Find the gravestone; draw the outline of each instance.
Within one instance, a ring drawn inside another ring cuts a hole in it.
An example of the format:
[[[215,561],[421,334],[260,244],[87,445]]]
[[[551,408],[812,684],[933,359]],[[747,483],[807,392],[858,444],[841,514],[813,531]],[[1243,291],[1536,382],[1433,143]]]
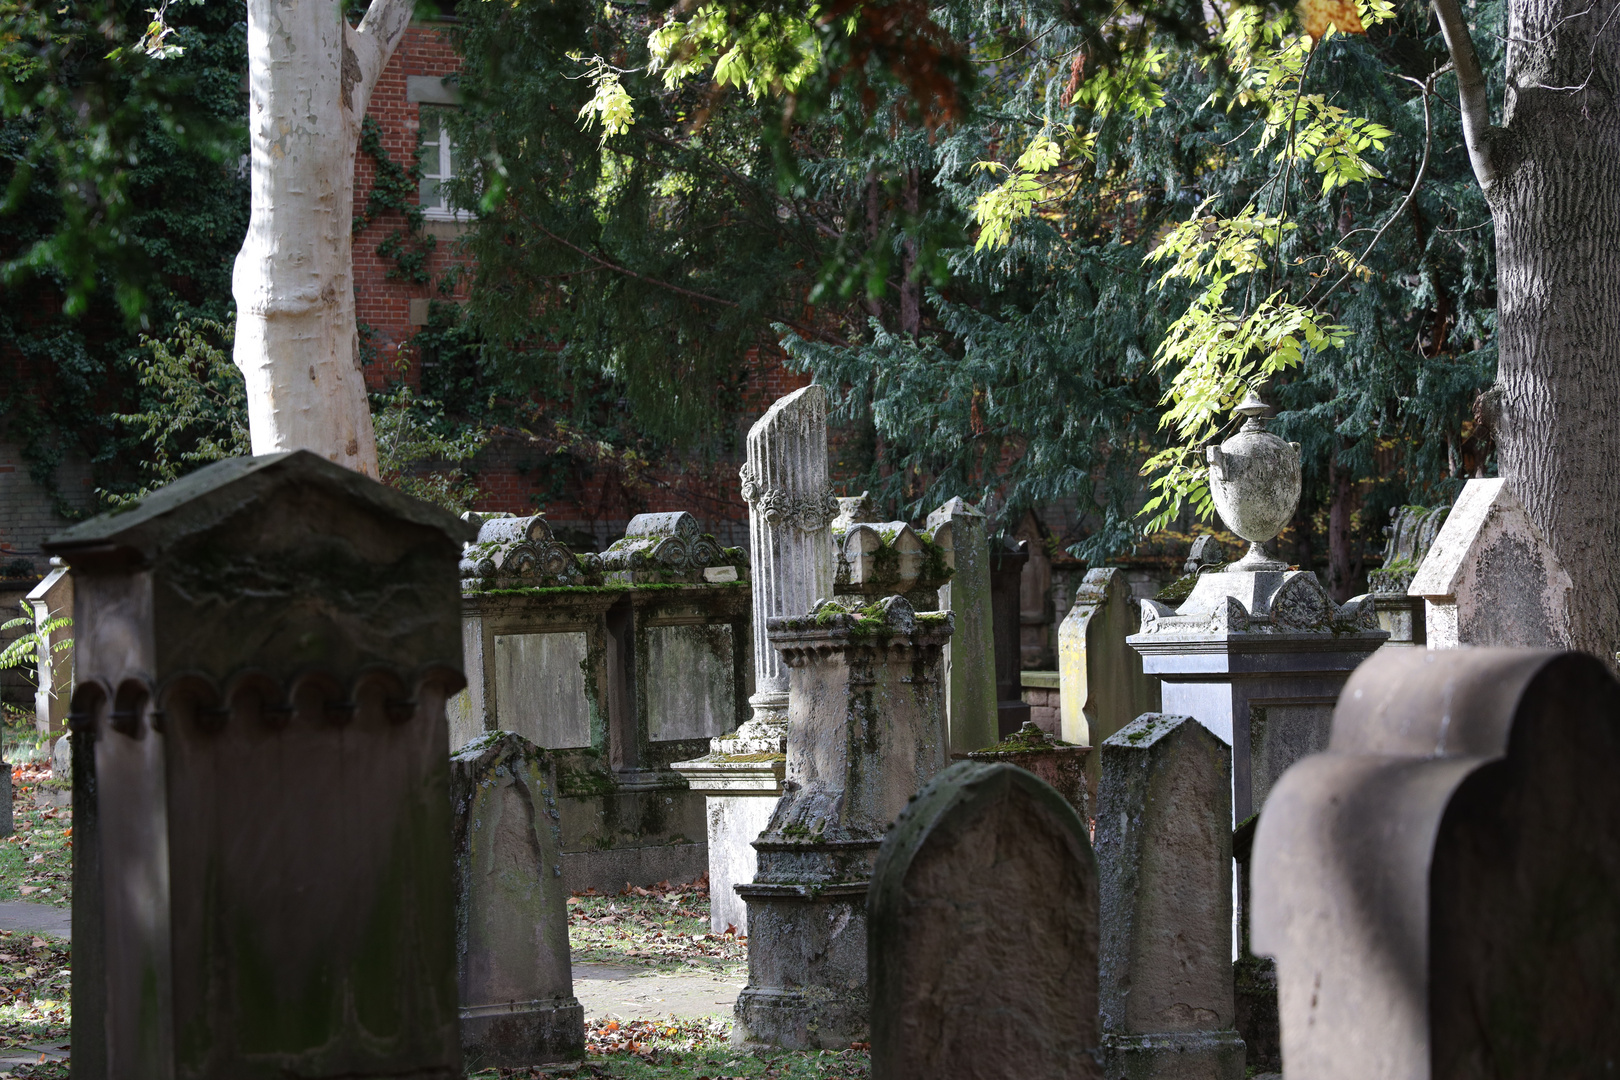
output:
[[[635,516],[623,537],[601,554],[573,552],[557,540],[543,517],[477,516],[479,533],[462,558],[462,617],[470,687],[451,701],[451,749],[493,730],[512,732],[548,751],[557,768],[562,822],[564,880],[571,892],[698,878],[707,864],[704,796],[693,792],[674,765],[706,750],[712,738],[734,731],[745,717],[750,672],[747,563],[740,550],[720,548],[689,513],[671,512]]]
[[[1083,745],[1099,745],[1138,716],[1160,709],[1160,690],[1158,680],[1144,674],[1141,654],[1127,644],[1127,638],[1140,630],[1139,604],[1133,600],[1124,570],[1116,568],[1096,568],[1089,570],[1076,591],[1074,602],[1059,628],[1059,657],[1061,736],[1067,742]],[[1100,774],[1101,758],[1094,754],[1087,766],[1093,789]]]
[[[1260,818],[1253,850],[1253,946],[1277,961],[1284,1069],[1316,1080],[1608,1076],[1620,1061],[1620,801],[1620,688],[1602,662],[1586,655],[1532,649],[1386,650],[1362,665],[1344,688],[1327,751],[1299,762],[1282,777]]]
[[[927,525],[934,542],[944,549],[947,566],[953,571],[951,578],[938,589],[938,609],[953,611],[956,628],[944,653],[946,692],[946,720],[950,753],[967,753],[999,742],[997,685],[988,542],[983,514],[959,498],[952,498],[929,515]]]
[[[47,631],[47,625],[58,618],[72,618],[74,598],[72,578],[65,565],[53,565],[51,571],[24,599],[32,613],[36,632],[41,640],[36,654],[35,731],[59,736],[64,730],[71,697],[73,677],[73,629],[71,624]]]
[[[494,731],[471,741],[451,757],[451,796],[454,809],[461,1036],[464,1058],[469,1072],[496,1066],[514,1067],[582,1057],[584,1052],[583,1009],[573,994],[568,933],[567,893],[561,866],[562,843],[554,764],[546,753],[516,734]]]
[[[1028,541],[1015,541],[1004,535],[990,544],[991,601],[998,718],[998,739],[1018,731],[1030,718],[1030,707],[1023,701],[1021,687],[1022,573],[1030,558]]]
[[[1241,1080],[1245,1074],[1244,1043],[1236,1031],[1232,945],[1231,749],[1192,717],[1145,714],[1103,742],[1095,840],[1101,904],[1100,998],[1106,1077],[1175,1077]]]
[[[51,539],[45,548],[68,563],[75,580],[76,683],[70,715],[74,784],[73,1071],[80,1078],[411,1076],[447,1080],[462,1075],[457,1008],[446,698],[463,686],[456,563],[470,529],[451,515],[303,450],[220,462],[175,481],[124,512],[96,517]]]
[[[712,930],[748,934],[748,909],[733,887],[753,880],[758,860],[752,843],[767,825],[781,795],[787,755],[789,672],[767,638],[769,619],[800,615],[833,594],[836,565],[830,526],[842,508],[829,487],[827,463],[827,397],[823,386],[811,385],[778,399],[749,431],[741,492],[749,507],[752,623],[753,694],[747,699],[752,714],[735,732],[711,740],[708,755],[674,764],[693,792],[705,796]],[[843,508],[857,517],[864,495]]]
[[[1440,650],[1465,645],[1557,648],[1564,644],[1571,580],[1540,530],[1531,521],[1504,478],[1469,480],[1446,518],[1408,589],[1408,595],[1424,599],[1427,647]]]
[[[1102,1077],[1098,1064],[1098,876],[1085,825],[1058,793],[1029,773],[1010,765],[970,761],[956,763],[933,779],[898,818],[877,855],[868,905],[873,1080],[1003,1080],[1066,1080]]]
[[[1093,748],[1065,743],[1037,726],[1034,722],[1028,722],[1017,732],[995,745],[954,757],[992,764],[1007,764],[1031,773],[1058,792],[1074,809],[1082,821],[1090,821],[1092,804],[1087,777],[1087,766]]]
[[[1390,509],[1391,523],[1383,529],[1387,538],[1381,568],[1368,571],[1369,592],[1375,601],[1379,625],[1391,634],[1383,649],[1426,646],[1425,604],[1422,598],[1408,595],[1408,590],[1434,541],[1450,509],[1446,504],[1437,507],[1403,506]]]
[[[754,879],[736,890],[749,905],[748,980],[736,1003],[733,1043],[749,1048],[840,1049],[867,1038],[869,1009],[866,981],[866,898],[872,862],[888,825],[944,763],[943,696],[940,684],[940,652],[951,631],[951,612],[916,612],[898,595],[876,606],[851,610],[836,601],[824,601],[806,616],[772,619],[769,638],[792,673],[786,787],[766,830],[753,842],[759,857]]]

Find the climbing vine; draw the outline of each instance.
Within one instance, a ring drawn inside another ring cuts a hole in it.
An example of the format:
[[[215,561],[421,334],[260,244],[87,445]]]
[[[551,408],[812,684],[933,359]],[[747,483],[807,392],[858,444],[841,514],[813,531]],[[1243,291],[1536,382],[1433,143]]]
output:
[[[437,239],[423,231],[424,215],[416,200],[423,174],[420,140],[408,165],[394,161],[382,143],[380,126],[368,115],[363,121],[359,149],[373,159],[375,170],[374,179],[363,212],[354,219],[353,232],[357,236],[383,215],[395,211],[403,217],[406,226],[390,230],[375,250],[379,256],[394,263],[386,278],[426,286],[432,279],[426,266],[437,244]]]

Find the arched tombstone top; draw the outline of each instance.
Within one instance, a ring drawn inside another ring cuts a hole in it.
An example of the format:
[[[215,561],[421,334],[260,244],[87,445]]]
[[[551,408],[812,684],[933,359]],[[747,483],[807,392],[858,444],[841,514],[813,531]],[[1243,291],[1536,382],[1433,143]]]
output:
[[[873,1076],[882,1080],[943,1076],[1098,1077],[1098,876],[1085,825],[1060,794],[1032,774],[1010,765],[963,761],[937,774],[893,825],[877,856],[868,903]]]
[[[1329,1080],[1374,1076],[1599,1075],[1620,1055],[1620,821],[1620,686],[1595,657],[1541,650],[1381,651],[1356,670],[1340,698],[1328,751],[1299,761],[1274,787],[1257,828],[1253,859],[1253,940],[1255,952],[1277,958],[1284,1058],[1293,1072]]]
[[[696,538],[701,532],[699,522],[692,514],[682,511],[638,514],[630,520],[625,534],[625,538],[676,536],[689,541]]]

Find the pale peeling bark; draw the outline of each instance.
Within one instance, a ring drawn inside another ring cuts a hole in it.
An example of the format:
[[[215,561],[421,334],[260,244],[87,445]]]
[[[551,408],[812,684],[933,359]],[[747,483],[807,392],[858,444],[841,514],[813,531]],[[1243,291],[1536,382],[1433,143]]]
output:
[[[364,379],[359,367],[351,245],[355,161],[362,118],[377,78],[408,26],[413,0],[373,0],[358,29],[347,25],[341,0],[248,0],[252,218],[232,276],[238,316],[234,358],[245,377],[253,452],[257,455],[303,447],[370,476],[377,476],[377,456]]]
[[[1546,536],[1574,584],[1566,628],[1567,644],[1613,662],[1620,645],[1620,101],[1620,0],[1509,0],[1507,91],[1501,127],[1489,126],[1482,80],[1468,76],[1478,68],[1456,0],[1435,3],[1460,76],[1465,128],[1471,160],[1495,218],[1498,265],[1498,440],[1500,469],[1529,515]]]

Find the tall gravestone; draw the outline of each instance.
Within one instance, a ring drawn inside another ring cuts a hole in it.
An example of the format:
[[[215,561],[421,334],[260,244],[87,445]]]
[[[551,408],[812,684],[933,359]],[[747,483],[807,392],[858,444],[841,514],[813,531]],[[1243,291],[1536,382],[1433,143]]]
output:
[[[526,1066],[584,1056],[583,1008],[573,994],[567,918],[568,894],[562,874],[562,838],[554,765],[547,753],[513,732],[492,732],[474,739],[451,756],[451,795],[455,813],[455,851],[457,894],[457,943],[462,1048],[468,1070]]]
[[[806,616],[771,619],[770,640],[792,672],[786,789],[766,829],[755,842],[759,862],[753,882],[736,888],[749,906],[748,983],[736,1002],[733,1041],[741,1046],[840,1049],[867,1037],[869,1012],[866,979],[866,902],[871,866],[886,829],[913,796],[944,764],[943,704],[939,673],[941,649],[951,633],[951,612],[916,613],[903,597],[890,597],[875,608],[851,610],[827,600]]]
[[[824,388],[812,384],[778,400],[749,431],[746,462],[741,471],[742,494],[749,507],[754,681],[750,718],[733,734],[712,740],[710,755],[674,765],[694,791],[706,796],[712,929],[748,933],[748,910],[733,888],[752,880],[758,863],[752,842],[766,827],[781,795],[787,755],[789,670],[767,640],[769,619],[801,615],[834,593],[835,560],[830,526],[841,509],[829,486],[827,464],[827,397]]]
[[[1406,591],[1424,602],[1427,644],[1432,650],[1466,645],[1555,648],[1564,645],[1571,580],[1543,534],[1530,519],[1504,478],[1469,480],[1445,521]]]
[[[1620,1059],[1620,790],[1620,688],[1602,662],[1581,653],[1478,648],[1446,651],[1389,650],[1364,663],[1345,687],[1327,751],[1298,762],[1280,781],[1259,821],[1253,852],[1253,944],[1277,960],[1285,1072],[1318,1080],[1610,1076]]]
[[[1144,674],[1142,656],[1127,644],[1127,638],[1140,630],[1140,605],[1133,600],[1123,569],[1095,568],[1087,572],[1059,629],[1058,657],[1060,685],[1061,733],[1063,740],[1080,745],[1099,745],[1143,713],[1156,712],[1161,704],[1158,680]],[[1100,775],[1101,757],[1093,755],[1087,766],[1093,789]]]
[[[1193,716],[1233,748],[1234,810],[1237,821],[1246,820],[1263,805],[1272,784],[1293,761],[1326,745],[1332,708],[1350,672],[1389,638],[1378,626],[1373,601],[1364,595],[1337,606],[1312,571],[1292,570],[1268,551],[1267,545],[1295,515],[1301,483],[1298,449],[1266,429],[1267,406],[1252,393],[1235,411],[1246,422],[1219,447],[1209,447],[1211,495],[1223,522],[1251,544],[1247,554],[1221,571],[1202,573],[1179,609],[1153,600],[1142,600],[1142,626],[1128,643],[1142,655],[1145,673],[1161,681],[1161,707],[1168,713]]]
[[[998,717],[998,737],[1012,734],[1031,718],[1029,705],[1023,701],[1021,684],[1022,576],[1030,557],[1028,541],[1003,536],[991,543],[991,592]]]
[[[947,1076],[967,1080],[1067,1080],[1102,1077],[1098,1064],[1098,880],[1085,825],[1058,793],[1021,768],[973,761],[957,763],[934,778],[897,820],[877,856],[868,908],[873,1080],[931,1080]]]
[[[944,652],[946,691],[946,720],[950,753],[967,753],[999,742],[995,639],[992,618],[989,547],[983,514],[959,498],[953,498],[929,514],[927,525],[934,542],[945,550],[947,565],[953,572],[949,581],[938,589],[938,609],[953,611],[956,629]]]
[[[74,573],[77,674],[71,714],[74,794],[73,1065],[75,1077],[328,1078],[359,1076],[460,1077],[446,699],[463,685],[456,562],[471,529],[447,513],[305,451],[226,460],[175,481],[125,512],[95,517],[47,542]]]
[[[1146,713],[1101,744],[1102,774],[1097,807],[1095,844],[1100,876],[1101,918],[1100,998],[1104,1035],[1105,1076],[1122,1079],[1139,1077],[1238,1080],[1245,1076],[1245,1044],[1236,1031],[1232,942],[1231,749],[1194,718]]]
[[[1380,626],[1391,634],[1384,649],[1426,646],[1425,604],[1422,598],[1408,595],[1408,589],[1427,555],[1450,509],[1447,505],[1432,507],[1404,506],[1391,509],[1391,524],[1383,529],[1387,539],[1381,567],[1368,572],[1369,592],[1375,603]]]

